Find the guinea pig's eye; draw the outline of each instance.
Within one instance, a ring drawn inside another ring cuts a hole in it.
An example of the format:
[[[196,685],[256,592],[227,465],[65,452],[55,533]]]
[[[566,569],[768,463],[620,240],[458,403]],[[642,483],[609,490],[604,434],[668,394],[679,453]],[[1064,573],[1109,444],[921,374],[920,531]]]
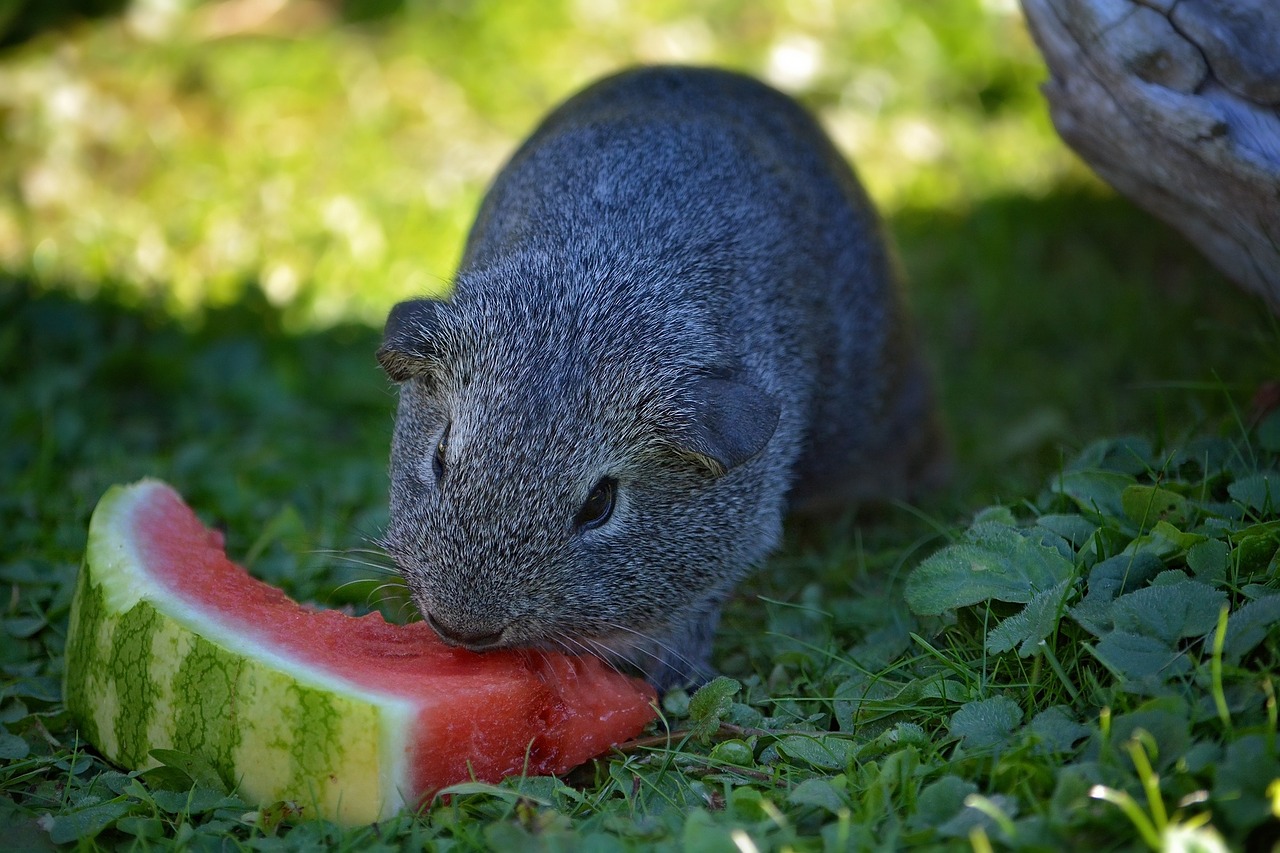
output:
[[[604,524],[610,517],[614,508],[617,486],[617,481],[609,477],[603,477],[595,485],[575,517],[575,525],[579,531],[594,529]]]
[[[446,426],[436,447],[433,459],[433,469],[438,481],[443,478],[445,471],[445,455],[447,450],[449,435],[451,424]]]

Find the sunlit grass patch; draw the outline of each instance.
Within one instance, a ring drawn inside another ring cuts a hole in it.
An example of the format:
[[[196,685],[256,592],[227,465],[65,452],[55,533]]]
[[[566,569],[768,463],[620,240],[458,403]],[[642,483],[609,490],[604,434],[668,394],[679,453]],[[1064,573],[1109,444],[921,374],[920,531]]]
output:
[[[446,290],[481,191],[505,158],[546,109],[594,77],[639,61],[720,63],[757,73],[797,95],[817,111],[888,212],[907,206],[964,209],[993,192],[1044,194],[1074,167],[1052,135],[1035,91],[1041,69],[1018,17],[1001,8],[959,3],[928,14],[870,2],[853,4],[796,3],[784,10],[745,3],[720,4],[699,16],[678,5],[513,4],[498,15],[484,7],[415,6],[401,16],[365,26],[343,24],[300,4],[236,30],[214,6],[194,6],[148,24],[142,12],[14,48],[0,63],[0,131],[8,143],[0,160],[0,265],[88,293],[109,281],[126,294],[185,313],[235,300],[245,286],[258,287],[293,325],[325,325],[349,318],[376,325],[396,298]]]

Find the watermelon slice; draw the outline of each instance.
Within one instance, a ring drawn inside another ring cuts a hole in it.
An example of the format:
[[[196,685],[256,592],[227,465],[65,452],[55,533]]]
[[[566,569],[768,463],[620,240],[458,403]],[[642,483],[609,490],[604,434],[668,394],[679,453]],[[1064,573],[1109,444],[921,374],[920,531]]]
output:
[[[426,624],[390,625],[378,613],[358,618],[305,608],[227,559],[221,535],[205,528],[170,486],[151,480],[109,490],[93,513],[85,561],[71,608],[64,698],[82,733],[109,760],[132,769],[153,766],[152,749],[169,748],[203,756],[248,799],[261,803],[293,801],[307,813],[351,824],[383,819],[450,784],[472,779],[495,782],[510,774],[560,774],[640,732],[654,716],[652,690],[642,682],[623,676],[596,660],[540,651],[477,653],[447,647]]]

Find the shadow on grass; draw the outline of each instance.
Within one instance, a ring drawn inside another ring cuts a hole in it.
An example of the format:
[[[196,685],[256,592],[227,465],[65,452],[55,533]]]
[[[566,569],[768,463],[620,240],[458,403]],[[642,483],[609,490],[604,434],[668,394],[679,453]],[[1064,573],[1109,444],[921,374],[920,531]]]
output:
[[[0,430],[7,437],[0,452],[0,478],[8,484],[0,498],[0,523],[12,545],[54,562],[76,564],[83,552],[89,513],[110,484],[157,476],[174,484],[208,520],[227,529],[229,553],[248,557],[254,572],[306,599],[350,574],[324,551],[362,547],[385,523],[387,455],[395,396],[373,358],[378,331],[355,325],[291,337],[283,332],[279,313],[248,286],[239,305],[207,312],[201,323],[184,325],[156,311],[126,306],[108,294],[80,301],[55,287],[37,291],[28,281],[0,278],[0,315],[8,318],[0,339]]]
[[[995,499],[1012,500],[1039,487],[1064,456],[1101,436],[1136,432],[1160,444],[1174,444],[1192,434],[1228,428],[1263,380],[1280,378],[1280,332],[1261,301],[1243,293],[1222,277],[1173,231],[1118,197],[1083,188],[1066,189],[1044,198],[998,197],[960,213],[908,209],[890,220],[906,266],[925,344],[938,367],[940,390],[958,450],[958,495],[970,508]]]

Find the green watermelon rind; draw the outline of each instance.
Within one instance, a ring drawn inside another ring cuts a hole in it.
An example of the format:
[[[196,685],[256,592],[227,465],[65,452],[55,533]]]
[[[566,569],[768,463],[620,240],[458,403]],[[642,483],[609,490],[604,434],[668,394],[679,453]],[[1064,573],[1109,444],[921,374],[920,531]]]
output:
[[[347,824],[387,818],[406,805],[407,750],[414,712],[405,699],[373,692],[262,647],[192,605],[169,594],[148,575],[127,523],[136,506],[167,485],[154,480],[110,488],[92,515],[86,555],[71,608],[64,689],[66,705],[84,735],[110,761],[139,770],[156,765],[151,750],[172,749],[204,756],[248,799],[256,802],[293,801],[306,812],[331,817]]]

